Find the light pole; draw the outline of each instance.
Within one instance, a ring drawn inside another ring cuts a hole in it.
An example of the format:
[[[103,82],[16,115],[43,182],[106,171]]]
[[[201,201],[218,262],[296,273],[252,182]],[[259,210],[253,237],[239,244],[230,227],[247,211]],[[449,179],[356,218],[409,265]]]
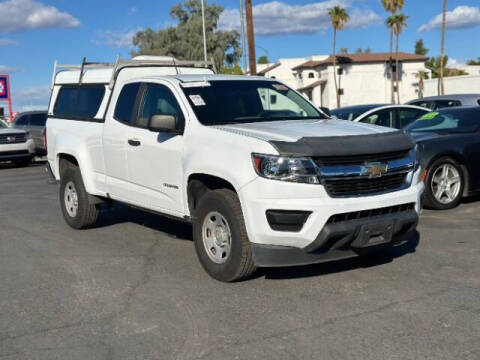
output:
[[[251,76],[256,75],[256,60],[255,49],[254,28],[253,19],[252,0],[245,0],[246,4],[246,14],[247,30],[249,54],[249,60],[250,74]]]
[[[241,33],[242,39],[242,48],[243,66],[243,70],[245,74],[247,71],[246,47],[245,34],[245,21],[243,7],[243,0],[239,0],[240,12]]]
[[[202,18],[203,36],[204,54],[204,59],[206,63],[208,61],[207,46],[206,33],[205,14],[205,7],[204,0],[200,0],[201,2]]]

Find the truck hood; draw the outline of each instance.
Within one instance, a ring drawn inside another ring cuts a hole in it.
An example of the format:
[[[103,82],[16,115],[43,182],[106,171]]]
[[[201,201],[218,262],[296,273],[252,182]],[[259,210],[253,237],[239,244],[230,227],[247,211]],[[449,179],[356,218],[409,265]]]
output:
[[[361,135],[368,135],[393,132],[395,129],[386,128],[373,125],[342,120],[290,120],[288,121],[275,121],[228,125],[214,126],[218,129],[267,141],[275,141],[294,142],[304,137],[339,137]]]

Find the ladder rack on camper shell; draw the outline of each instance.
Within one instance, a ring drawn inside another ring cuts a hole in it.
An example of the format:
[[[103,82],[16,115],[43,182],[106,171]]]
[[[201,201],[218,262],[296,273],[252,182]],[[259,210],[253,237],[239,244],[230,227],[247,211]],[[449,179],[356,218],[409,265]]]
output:
[[[112,68],[112,73],[108,88],[113,89],[118,74],[121,69],[128,67],[171,67],[175,68],[178,74],[178,68],[186,67],[203,68],[211,69],[215,74],[216,72],[214,61],[188,61],[165,57],[165,59],[140,59],[122,60],[118,54],[115,63],[95,62],[87,62],[84,56],[80,65],[75,65],[59,64],[55,60],[51,86],[52,90],[56,84],[55,80],[58,73],[62,71],[75,70],[80,70],[78,84],[82,84],[83,76],[86,69],[105,69]]]

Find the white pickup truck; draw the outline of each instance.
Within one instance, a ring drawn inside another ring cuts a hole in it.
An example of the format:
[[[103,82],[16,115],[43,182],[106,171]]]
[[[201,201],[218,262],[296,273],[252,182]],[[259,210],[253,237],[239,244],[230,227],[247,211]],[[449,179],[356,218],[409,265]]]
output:
[[[91,227],[97,219],[101,203],[117,201],[146,210],[192,222],[195,248],[199,259],[208,274],[221,281],[238,281],[251,275],[257,267],[289,266],[336,260],[364,254],[399,243],[416,228],[421,207],[421,196],[424,188],[413,141],[401,131],[371,125],[329,119],[298,92],[275,80],[258,77],[215,75],[212,70],[192,62],[180,62],[173,59],[143,57],[110,65],[85,63],[77,68],[61,71],[55,69],[46,132],[49,171],[60,184],[60,202],[65,221],[75,229]]]

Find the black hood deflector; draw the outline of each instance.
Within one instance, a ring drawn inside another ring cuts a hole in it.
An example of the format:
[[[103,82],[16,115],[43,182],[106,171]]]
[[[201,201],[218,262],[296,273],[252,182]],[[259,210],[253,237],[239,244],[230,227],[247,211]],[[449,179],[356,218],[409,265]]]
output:
[[[324,137],[304,137],[295,142],[275,141],[269,141],[270,144],[275,147],[281,156],[303,156],[320,157],[341,156],[364,155],[387,153],[401,151],[406,151],[412,149],[415,143],[411,137],[402,131],[363,135]]]

